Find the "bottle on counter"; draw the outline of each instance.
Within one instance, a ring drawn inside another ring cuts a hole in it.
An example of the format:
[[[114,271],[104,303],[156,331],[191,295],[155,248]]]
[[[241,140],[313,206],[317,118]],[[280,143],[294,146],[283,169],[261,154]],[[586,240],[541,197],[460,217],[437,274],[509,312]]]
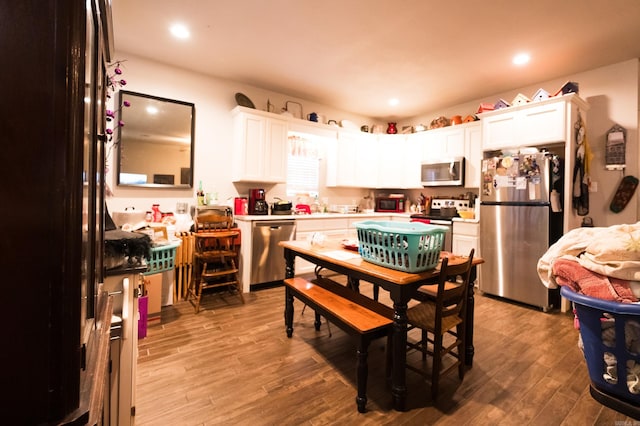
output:
[[[162,220],[162,213],[159,208],[159,204],[153,204],[152,206],[153,222],[161,222]]]
[[[202,188],[202,181],[199,181],[199,187],[197,191],[197,203],[200,207],[201,206],[205,205],[205,201],[204,192]]]

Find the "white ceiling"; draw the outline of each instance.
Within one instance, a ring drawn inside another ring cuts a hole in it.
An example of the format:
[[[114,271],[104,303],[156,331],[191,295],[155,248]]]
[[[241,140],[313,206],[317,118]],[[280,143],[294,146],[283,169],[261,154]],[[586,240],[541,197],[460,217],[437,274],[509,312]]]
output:
[[[456,0],[449,2],[426,0],[214,0],[112,0],[116,52],[127,52],[165,63],[327,105],[350,112],[381,119],[407,118],[453,105],[633,58],[640,58],[640,1],[636,0]],[[191,38],[186,42],[170,37],[168,28],[173,22],[182,22],[190,28]],[[533,57],[528,67],[518,68],[511,64],[512,55],[524,50]],[[387,100],[396,97],[401,102],[395,107],[389,106]]]

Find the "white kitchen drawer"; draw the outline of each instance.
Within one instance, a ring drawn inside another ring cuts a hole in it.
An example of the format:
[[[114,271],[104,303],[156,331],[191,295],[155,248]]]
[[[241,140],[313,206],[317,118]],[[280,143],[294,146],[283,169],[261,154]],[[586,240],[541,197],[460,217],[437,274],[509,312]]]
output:
[[[298,232],[317,231],[325,231],[339,229],[347,229],[349,226],[349,222],[348,218],[332,218],[310,219],[296,219],[297,230]]]
[[[453,236],[461,235],[473,237],[479,237],[479,223],[464,222],[454,221],[453,224]]]
[[[296,233],[311,231],[319,231],[324,229],[324,225],[325,219],[300,219],[296,221]]]

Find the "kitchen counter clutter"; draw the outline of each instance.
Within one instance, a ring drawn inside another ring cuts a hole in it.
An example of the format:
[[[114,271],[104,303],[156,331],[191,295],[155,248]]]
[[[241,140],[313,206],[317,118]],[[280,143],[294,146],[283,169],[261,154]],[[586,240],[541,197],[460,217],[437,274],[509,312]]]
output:
[[[351,218],[361,220],[365,220],[372,217],[379,218],[383,218],[394,217],[400,219],[409,219],[411,213],[314,213],[312,214],[302,214],[280,215],[237,215],[233,218],[238,222],[267,221],[292,219],[299,220],[337,219],[340,218]]]
[[[235,215],[235,221],[244,236],[243,241],[251,241],[251,244],[242,244],[240,250],[240,262],[241,278],[243,285],[243,292],[249,292],[252,286],[268,284],[263,282],[254,271],[268,267],[279,274],[278,276],[269,274],[271,282],[284,279],[284,254],[282,249],[273,238],[285,238],[281,235],[293,235],[292,239],[299,241],[308,241],[314,233],[321,233],[330,238],[355,239],[358,235],[354,223],[366,220],[390,220],[409,221],[409,214],[401,213],[372,213],[323,213],[288,215]],[[296,272],[300,274],[313,272],[314,265],[302,259],[296,259]],[[255,242],[266,247],[265,240],[269,240],[269,249],[266,253],[253,247]],[[282,264],[277,268],[276,263]],[[286,227],[289,231],[283,232]]]
[[[410,222],[411,213],[374,212],[370,213],[321,213],[290,215],[238,215],[234,217],[238,227],[245,236],[242,241],[249,242],[254,242],[254,234],[269,232],[273,237],[267,237],[271,240],[282,233],[281,228],[286,225],[289,229],[293,227],[293,241],[310,241],[314,234],[320,234],[326,238],[356,240],[357,236],[356,223],[369,220],[386,221]],[[268,254],[260,251],[256,252],[253,243],[246,243],[241,246],[240,270],[244,293],[249,292],[252,287],[268,284],[256,280],[252,271],[267,266],[267,258],[270,266],[273,261],[284,262],[281,249],[270,247]],[[462,230],[456,246],[461,252],[467,252],[470,247],[477,248],[479,236],[477,231],[479,218],[471,219],[453,218],[456,227]],[[296,258],[295,263],[296,274],[314,273],[315,265],[302,258]],[[279,277],[271,277],[276,280],[285,278],[283,271]],[[468,227],[475,229],[469,232]],[[280,270],[284,271],[283,264]]]

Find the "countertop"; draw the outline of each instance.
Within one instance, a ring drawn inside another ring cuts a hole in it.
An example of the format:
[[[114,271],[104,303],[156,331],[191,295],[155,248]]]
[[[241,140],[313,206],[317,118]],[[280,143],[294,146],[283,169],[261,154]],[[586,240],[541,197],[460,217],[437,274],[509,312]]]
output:
[[[234,218],[237,221],[247,222],[260,221],[296,220],[320,219],[345,218],[361,219],[383,217],[385,218],[392,217],[404,218],[409,219],[413,213],[393,213],[383,212],[377,213],[324,213],[302,214],[280,215],[235,215]],[[469,219],[465,219],[457,217],[450,219],[455,222],[479,223],[479,218]]]
[[[409,218],[412,213],[377,213],[323,213],[280,215],[235,215],[234,217],[235,221],[251,222],[256,221],[267,221],[290,220],[328,219],[339,218],[347,218],[360,219],[382,217],[394,217]]]
[[[459,217],[455,217],[451,219],[454,222],[458,222],[475,223],[479,223],[479,218],[469,219],[464,219]]]

